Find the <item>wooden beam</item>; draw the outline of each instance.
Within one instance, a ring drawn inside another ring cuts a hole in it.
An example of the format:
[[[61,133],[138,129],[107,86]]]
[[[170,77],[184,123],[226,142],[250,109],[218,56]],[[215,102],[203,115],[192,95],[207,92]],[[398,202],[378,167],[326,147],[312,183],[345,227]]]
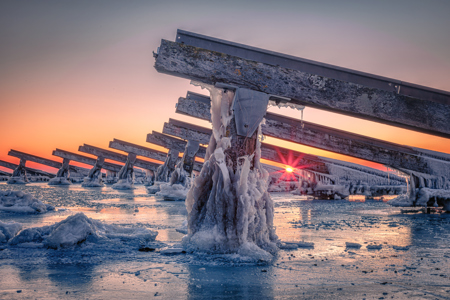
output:
[[[291,103],[304,105],[395,126],[448,138],[450,138],[450,106],[446,98],[442,101],[433,101],[408,96],[398,93],[398,88],[394,91],[389,91],[307,72],[239,57],[179,43],[162,40],[155,62],[155,68],[159,72],[212,84],[218,83],[224,83],[280,96],[291,98]]]
[[[96,162],[96,159],[85,156],[75,153],[74,153],[59,149],[55,149],[52,154],[56,156],[74,161],[82,163],[89,165],[94,166]],[[109,171],[115,172],[119,172],[122,166],[116,164],[105,162],[102,168]]]
[[[129,153],[133,153],[137,155],[142,156],[160,161],[164,162],[167,155],[167,153],[153,149],[134,144],[120,140],[116,139],[115,139],[109,143],[109,147],[118,150],[123,151]]]

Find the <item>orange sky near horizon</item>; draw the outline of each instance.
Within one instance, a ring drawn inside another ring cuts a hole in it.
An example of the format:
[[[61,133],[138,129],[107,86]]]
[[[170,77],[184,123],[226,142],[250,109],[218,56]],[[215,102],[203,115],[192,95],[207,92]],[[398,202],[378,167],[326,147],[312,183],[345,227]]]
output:
[[[153,147],[144,141],[151,130],[162,131],[163,123],[172,118],[209,127],[209,123],[175,113],[175,102],[188,91],[207,93],[189,84],[188,80],[157,73],[153,67],[152,51],[156,51],[162,37],[173,41],[178,28],[305,58],[440,89],[450,91],[450,39],[444,28],[450,28],[450,23],[438,1],[429,6],[429,11],[410,11],[394,14],[386,10],[390,5],[367,4],[367,8],[343,4],[338,7],[280,1],[274,9],[271,4],[256,8],[244,5],[236,12],[236,6],[205,4],[201,11],[179,2],[176,11],[170,5],[147,2],[127,6],[116,0],[108,6],[101,1],[87,8],[82,3],[62,4],[52,1],[43,1],[39,4],[31,2],[20,7],[12,2],[0,5],[0,20],[9,26],[0,26],[0,37],[4,42],[0,48],[0,160],[18,163],[18,159],[6,155],[12,149],[55,160],[63,161],[50,153],[57,148],[74,152],[84,143],[106,148],[111,140],[115,138],[148,147]],[[304,114],[304,120],[392,142],[446,153],[450,153],[450,140],[306,107]],[[350,161],[376,167],[381,167],[372,163],[268,137],[266,142],[298,151]],[[300,112],[287,109],[269,108],[271,112],[300,118]],[[212,13],[218,10],[234,16],[229,18],[216,19]],[[56,173],[55,169],[28,162],[27,166],[41,169]],[[270,24],[264,20],[277,17],[281,21]],[[416,8],[422,7],[419,1],[414,4]],[[379,14],[367,14],[367,9]]]

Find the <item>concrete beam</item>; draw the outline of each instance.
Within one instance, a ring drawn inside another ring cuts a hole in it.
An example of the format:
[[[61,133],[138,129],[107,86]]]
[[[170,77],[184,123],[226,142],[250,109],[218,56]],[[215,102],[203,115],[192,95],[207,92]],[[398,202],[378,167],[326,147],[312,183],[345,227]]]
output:
[[[59,149],[55,149],[52,154],[59,157],[82,163],[89,165],[94,166],[96,162],[96,159],[78,154]],[[121,165],[105,162],[103,165],[103,169],[114,172],[119,172],[122,167]]]
[[[440,91],[443,98],[437,101],[432,101],[415,93],[414,97],[400,94],[401,84],[394,82],[389,83],[395,87],[390,91],[372,87],[358,83],[354,83],[345,79],[336,79],[318,74],[312,70],[304,71],[274,64],[259,62],[257,58],[247,59],[221,52],[217,52],[184,44],[162,40],[155,62],[155,69],[159,72],[211,84],[224,83],[280,96],[291,98],[291,103],[309,106],[342,114],[443,137],[450,138],[450,99],[446,91]]]
[[[126,142],[121,140],[115,139],[109,143],[109,147],[118,150],[123,151],[129,153],[133,153],[139,156],[142,156],[160,161],[165,161],[165,159],[167,154],[161,151]]]
[[[183,140],[154,131],[152,131],[152,133],[147,135],[147,142],[155,144],[169,149],[173,149],[179,152],[184,152],[187,142]],[[201,146],[200,147],[196,156],[201,158],[205,158],[206,148]]]
[[[127,162],[127,155],[125,155],[104,149],[89,145],[85,144],[84,145],[79,147],[79,151],[82,152],[98,156],[101,156],[107,159],[109,159],[120,162],[125,163]],[[136,159],[134,166],[137,167],[149,170],[154,171],[157,169],[160,164],[155,163],[146,161],[141,159]]]
[[[12,156],[29,161],[35,162],[44,165],[59,169],[62,167],[62,163],[48,159],[40,157],[26,153],[14,150],[10,150],[8,154],[8,155]],[[87,174],[88,170],[87,169],[76,166],[70,166],[70,170],[81,174]]]
[[[50,173],[43,171],[27,167],[25,167],[26,173],[32,176],[47,176],[51,178],[55,177],[55,174]],[[19,165],[8,162],[0,160],[0,166],[13,170],[15,170],[18,166]]]
[[[265,117],[266,122],[262,127],[262,132],[264,135],[301,144],[378,163],[399,169],[407,169],[418,172],[450,178],[450,156],[449,154],[401,145],[320,125],[272,113],[267,113]],[[209,112],[211,105],[209,97],[202,95],[189,92],[186,98],[180,98],[177,107],[177,112],[199,118],[205,120],[210,120],[210,114]],[[447,167],[442,167],[442,165],[447,165]]]

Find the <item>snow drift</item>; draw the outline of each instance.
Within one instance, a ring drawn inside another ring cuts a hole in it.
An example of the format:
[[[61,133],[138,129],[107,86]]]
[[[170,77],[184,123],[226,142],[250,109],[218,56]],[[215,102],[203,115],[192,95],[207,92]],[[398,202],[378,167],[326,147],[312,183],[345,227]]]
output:
[[[21,191],[0,191],[0,210],[11,212],[20,213],[44,213],[55,209],[53,206],[46,204],[35,198],[30,194],[24,193]]]

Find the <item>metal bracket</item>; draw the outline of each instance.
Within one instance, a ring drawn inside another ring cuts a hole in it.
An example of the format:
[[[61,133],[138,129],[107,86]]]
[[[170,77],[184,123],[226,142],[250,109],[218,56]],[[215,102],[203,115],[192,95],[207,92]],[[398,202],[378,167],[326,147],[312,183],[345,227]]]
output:
[[[269,100],[269,95],[265,93],[243,88],[236,89],[235,95],[233,101],[232,109],[234,110],[236,126],[237,135],[249,137],[252,136],[258,127],[266,113]]]

